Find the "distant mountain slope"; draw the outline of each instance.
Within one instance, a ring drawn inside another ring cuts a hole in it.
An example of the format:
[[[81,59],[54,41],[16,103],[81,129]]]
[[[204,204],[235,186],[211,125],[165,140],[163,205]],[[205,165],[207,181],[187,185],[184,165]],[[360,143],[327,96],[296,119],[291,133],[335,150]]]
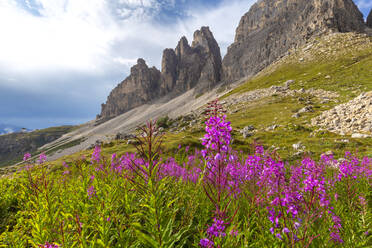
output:
[[[14,125],[6,124],[4,124],[0,123],[0,135],[1,135],[17,132],[27,132],[31,130],[24,128]]]
[[[6,134],[0,136],[0,166],[11,165],[22,160],[24,154],[28,152],[31,153],[37,152],[37,149],[43,145],[51,142],[59,138],[64,134],[73,130],[75,126],[62,126],[60,127],[55,127],[44,129],[23,133],[22,132]]]

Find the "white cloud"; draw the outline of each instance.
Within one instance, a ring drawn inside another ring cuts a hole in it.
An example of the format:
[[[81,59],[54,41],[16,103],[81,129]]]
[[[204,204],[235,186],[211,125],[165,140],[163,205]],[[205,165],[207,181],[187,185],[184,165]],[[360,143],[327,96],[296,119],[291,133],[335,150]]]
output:
[[[53,96],[57,94],[62,94],[66,96],[66,101],[90,107],[85,112],[97,114],[100,110],[100,105],[106,98],[111,89],[127,75],[131,66],[141,57],[145,59],[148,65],[160,67],[162,50],[166,48],[175,48],[181,36],[186,35],[190,43],[194,31],[202,26],[209,26],[218,42],[224,55],[228,45],[233,42],[235,30],[241,17],[249,8],[254,0],[225,0],[215,7],[190,6],[186,13],[187,18],[182,19],[175,17],[171,23],[160,23],[153,20],[161,9],[159,0],[89,0],[89,4],[84,0],[41,0],[25,1],[25,6],[21,6],[14,0],[0,0],[0,28],[1,32],[0,47],[0,87],[17,91],[26,91],[36,96],[40,93]],[[174,0],[161,1],[162,7],[169,8],[176,5]],[[4,100],[0,101],[0,105],[10,105]],[[63,101],[59,103],[54,102],[55,106],[64,105]],[[72,109],[64,112],[76,110]],[[0,110],[0,119],[2,114]]]
[[[125,4],[130,7],[134,8],[139,7],[147,7],[147,8],[151,7],[155,5],[158,5],[158,2],[155,0],[120,0],[118,1],[122,4]]]
[[[125,8],[120,9],[122,15],[127,16],[133,15],[133,11],[140,11],[130,18],[118,21],[113,17],[106,1],[102,0],[90,0],[88,5],[85,0],[37,0],[37,4],[43,7],[39,11],[42,16],[36,16],[16,6],[13,1],[7,0],[0,5],[0,30],[2,30],[2,39],[0,39],[0,64],[17,72],[29,72],[65,69],[77,71],[90,71],[95,73],[102,72],[105,64],[112,62],[120,62],[114,58],[130,55],[127,59],[132,60],[134,56],[147,58],[150,62],[159,65],[161,53],[161,48],[174,47],[180,36],[187,35],[191,41],[193,31],[204,25],[209,25],[224,49],[233,39],[235,28],[242,14],[246,12],[252,1],[226,1],[219,7],[215,9],[190,9],[188,13],[190,18],[168,25],[158,25],[149,20],[145,22],[137,17],[146,14],[140,10],[147,8],[153,8],[159,3],[155,0],[120,0],[120,2],[134,8],[142,7],[136,10]],[[127,44],[131,46],[117,51],[112,51],[115,44]],[[111,54],[119,51],[123,54]],[[245,4],[248,8],[241,8]],[[174,5],[171,0],[167,2]],[[147,53],[151,50],[151,55]]]
[[[4,5],[0,6],[0,30],[2,30],[2,39],[0,39],[0,63],[16,71],[32,71],[56,69],[64,68],[68,69],[90,71],[99,69],[96,62],[101,56],[105,56],[111,42],[115,37],[116,32],[114,23],[110,17],[106,12],[104,2],[99,0],[91,0],[88,8],[82,0],[66,1],[53,1],[39,0],[44,9],[40,10],[42,17],[35,16],[22,9],[18,8],[13,4]]]

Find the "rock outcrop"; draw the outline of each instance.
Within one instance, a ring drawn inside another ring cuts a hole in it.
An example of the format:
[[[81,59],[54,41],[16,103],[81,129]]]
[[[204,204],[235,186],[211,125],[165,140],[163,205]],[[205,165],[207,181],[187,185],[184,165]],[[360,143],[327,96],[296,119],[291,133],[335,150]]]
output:
[[[352,0],[261,0],[254,4],[251,8],[241,19],[236,31],[235,41],[228,49],[227,53],[223,60],[223,80],[229,82],[253,75],[264,68],[283,55],[291,48],[299,46],[303,44],[310,38],[314,36],[330,32],[348,32],[350,31],[363,32],[365,27],[362,13],[358,9]]]
[[[161,75],[160,71],[154,67],[150,68],[148,67],[143,59],[138,59],[137,64],[131,68],[131,72],[129,76],[123,81],[113,90],[111,92],[107,99],[106,103],[102,105],[101,117],[105,119],[109,119],[114,117],[131,109],[139,106],[151,101],[157,97]]]
[[[367,22],[366,20],[367,27],[372,28],[372,8],[367,18]]]
[[[330,110],[323,112],[320,116],[313,118],[311,123],[315,126],[319,126],[329,131],[340,134],[347,134],[355,136],[364,136],[366,137],[372,135],[372,91],[368,92],[360,95],[354,99],[346,103],[339,105],[335,107]],[[355,135],[360,133],[363,135]]]
[[[140,58],[136,65],[131,68],[131,74],[112,91],[109,96],[106,103],[102,105],[102,110],[98,118],[103,120],[107,120],[126,112],[131,109],[150,102],[166,95],[176,96],[194,88],[199,92],[205,91],[215,85],[221,78],[222,61],[220,53],[220,49],[217,43],[208,27],[203,27],[194,33],[193,41],[191,47],[185,37],[182,37],[175,49],[165,49],[163,52],[161,72],[154,67],[148,68],[144,60]]]
[[[169,49],[164,50],[162,64],[162,88],[166,88],[169,92],[181,93],[195,87],[200,91],[208,89],[221,79],[221,70],[222,64],[221,60],[220,49],[217,43],[208,27],[203,27],[194,33],[193,41],[191,47],[188,43],[186,37],[182,37],[175,50]]]

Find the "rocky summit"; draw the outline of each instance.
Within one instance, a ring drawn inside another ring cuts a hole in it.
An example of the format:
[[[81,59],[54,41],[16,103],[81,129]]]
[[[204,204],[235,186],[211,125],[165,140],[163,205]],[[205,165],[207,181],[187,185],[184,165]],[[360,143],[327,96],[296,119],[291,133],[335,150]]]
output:
[[[131,68],[131,74],[113,90],[108,97],[106,104],[102,104],[102,109],[101,116],[107,119],[114,117],[131,109],[139,106],[152,100],[157,96],[156,92],[159,86],[161,75],[160,71],[154,67],[150,68],[148,67],[143,59],[138,59],[137,64]]]
[[[352,0],[294,0],[290,1],[286,0],[260,0],[252,6],[250,10],[241,19],[239,25],[236,30],[235,41],[228,49],[227,53],[223,60],[223,79],[228,82],[231,82],[248,76],[252,76],[270,64],[283,55],[291,48],[304,44],[309,38],[329,32],[348,32],[350,31],[363,32],[365,26],[362,14]]]
[[[220,49],[217,43],[208,27],[203,27],[195,32],[191,46],[188,43],[186,37],[182,37],[175,50],[171,49],[164,49],[162,63],[162,93],[166,93],[173,92],[177,94],[182,93],[195,87],[199,90],[204,90],[209,89],[216,83],[220,81],[221,67],[222,67]]]
[[[212,33],[208,27],[203,27],[199,30],[195,31],[191,47],[185,37],[182,37],[175,49],[165,49],[163,52],[161,73],[156,67],[149,68],[143,59],[139,59],[136,65],[132,67],[130,75],[113,90],[108,97],[107,102],[103,104],[101,114],[97,117],[103,120],[107,120],[126,112],[129,110],[144,104],[149,103],[166,95],[175,96],[185,92],[193,88],[200,92],[207,90],[220,81],[222,64],[221,59],[220,49]]]

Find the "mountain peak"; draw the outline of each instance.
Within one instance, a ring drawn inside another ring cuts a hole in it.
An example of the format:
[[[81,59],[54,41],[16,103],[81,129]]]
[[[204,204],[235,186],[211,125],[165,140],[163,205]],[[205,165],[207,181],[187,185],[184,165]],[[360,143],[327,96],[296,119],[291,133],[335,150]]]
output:
[[[137,63],[137,65],[146,65],[147,67],[145,60],[141,58],[138,58]]]
[[[201,27],[201,29],[194,32],[192,46],[194,48],[198,46],[201,46],[206,48],[210,45],[207,43],[211,40],[215,40],[214,39],[212,32],[209,29],[209,27]]]
[[[191,47],[189,45],[187,38],[184,36],[182,36],[175,50],[176,55],[178,56],[182,56],[187,54],[190,53]]]

